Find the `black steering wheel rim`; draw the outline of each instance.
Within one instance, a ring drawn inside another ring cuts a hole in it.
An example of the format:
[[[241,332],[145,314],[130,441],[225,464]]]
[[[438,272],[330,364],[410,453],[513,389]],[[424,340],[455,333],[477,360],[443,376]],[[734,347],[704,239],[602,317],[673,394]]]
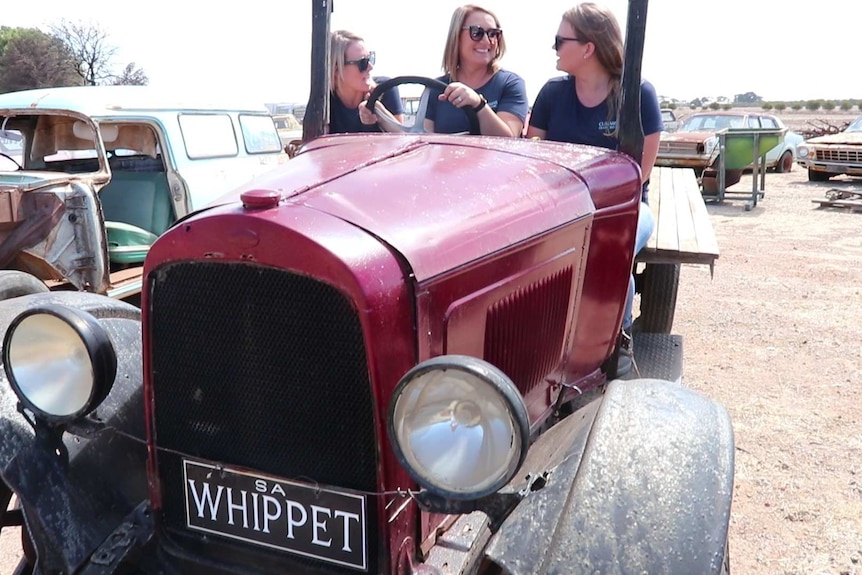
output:
[[[441,81],[427,77],[415,76],[399,76],[385,81],[377,85],[371,93],[367,102],[367,108],[373,112],[377,102],[388,89],[405,84],[420,84],[432,90],[438,90],[442,92],[446,89],[447,84]],[[467,117],[469,125],[469,133],[472,135],[481,135],[478,117],[476,110],[471,107],[461,107],[460,109]]]

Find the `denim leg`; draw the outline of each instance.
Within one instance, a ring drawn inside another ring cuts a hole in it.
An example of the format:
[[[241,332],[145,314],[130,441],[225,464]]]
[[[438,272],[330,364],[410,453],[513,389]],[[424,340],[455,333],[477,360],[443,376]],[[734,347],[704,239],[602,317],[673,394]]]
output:
[[[655,223],[654,218],[647,203],[641,202],[639,208],[637,227],[635,242],[635,254],[639,253],[647,243],[653,232]],[[635,285],[633,274],[630,278],[623,320],[622,326],[626,331],[630,331],[633,320],[633,302],[635,291]]]

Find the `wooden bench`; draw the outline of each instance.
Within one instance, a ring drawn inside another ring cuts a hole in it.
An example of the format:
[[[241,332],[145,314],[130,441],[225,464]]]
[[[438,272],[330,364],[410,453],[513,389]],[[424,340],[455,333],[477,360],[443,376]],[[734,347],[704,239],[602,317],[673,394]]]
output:
[[[689,168],[656,167],[652,170],[650,183],[649,204],[656,223],[653,234],[645,247],[635,258],[636,263],[644,264],[643,271],[636,276],[638,290],[641,294],[640,315],[637,330],[646,333],[670,333],[673,321],[681,264],[709,265],[711,274],[720,252],[713,228],[694,171]]]

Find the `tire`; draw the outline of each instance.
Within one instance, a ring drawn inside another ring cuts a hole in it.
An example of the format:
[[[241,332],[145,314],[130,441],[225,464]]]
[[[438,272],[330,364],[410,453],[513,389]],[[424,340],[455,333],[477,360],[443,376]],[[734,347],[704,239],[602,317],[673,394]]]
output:
[[[808,180],[812,182],[825,182],[829,180],[830,174],[826,172],[822,172],[808,169]]]
[[[787,150],[782,153],[776,165],[775,171],[778,173],[788,173],[792,171],[793,165],[793,153],[789,150]]]
[[[646,333],[659,333],[670,334],[672,328],[679,284],[680,264],[648,264],[644,270],[643,285],[640,304],[639,331]]]
[[[0,270],[0,301],[26,295],[49,292],[47,285],[36,277],[28,273],[15,270]]]

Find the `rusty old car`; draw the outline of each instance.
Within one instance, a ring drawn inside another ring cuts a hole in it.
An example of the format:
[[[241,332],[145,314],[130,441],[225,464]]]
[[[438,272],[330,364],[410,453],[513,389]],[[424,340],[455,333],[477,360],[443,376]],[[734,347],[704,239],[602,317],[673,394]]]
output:
[[[807,170],[809,181],[827,181],[831,177],[843,174],[854,176],[862,176],[862,115],[853,120],[843,131],[836,134],[830,134],[811,138],[798,146],[798,163]]]

